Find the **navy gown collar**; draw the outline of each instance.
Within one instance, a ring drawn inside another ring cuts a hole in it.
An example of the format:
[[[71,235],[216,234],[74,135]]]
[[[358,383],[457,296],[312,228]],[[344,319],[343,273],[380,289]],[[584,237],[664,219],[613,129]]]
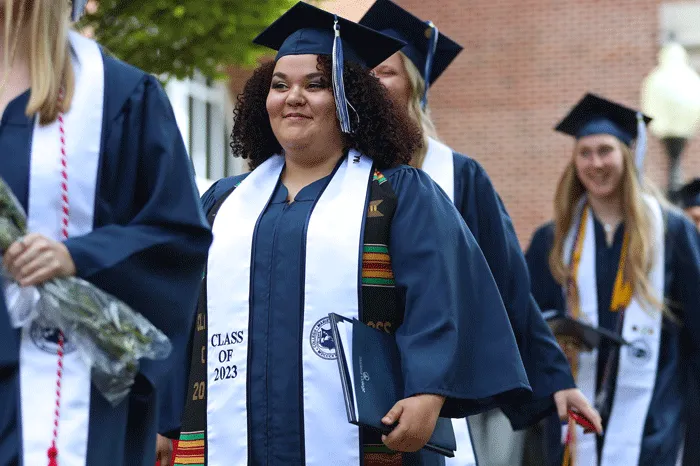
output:
[[[345,151],[343,156],[338,161],[332,172],[328,175],[309,184],[300,190],[295,197],[294,202],[304,201],[314,201],[318,198],[330,181],[340,166],[347,156],[347,151]],[[281,178],[270,203],[283,203],[287,202],[288,190],[282,182]]]
[[[2,116],[2,125],[11,125],[26,126],[30,124],[32,120],[25,114],[25,109],[30,97],[30,91],[29,89],[24,92],[9,102]]]

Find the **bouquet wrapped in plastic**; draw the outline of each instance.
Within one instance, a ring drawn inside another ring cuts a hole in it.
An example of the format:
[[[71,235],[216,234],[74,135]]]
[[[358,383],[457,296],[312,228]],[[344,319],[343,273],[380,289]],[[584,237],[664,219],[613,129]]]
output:
[[[26,326],[35,321],[43,327],[61,329],[66,340],[74,344],[82,359],[91,369],[92,381],[109,402],[116,405],[127,396],[139,369],[139,358],[164,359],[170,354],[171,344],[167,337],[144,317],[116,298],[84,280],[74,277],[52,279],[34,287],[20,288],[2,267],[9,302],[8,311],[11,322],[17,328]],[[0,253],[4,253],[10,245],[27,234],[27,221],[25,213],[5,182],[0,177]]]

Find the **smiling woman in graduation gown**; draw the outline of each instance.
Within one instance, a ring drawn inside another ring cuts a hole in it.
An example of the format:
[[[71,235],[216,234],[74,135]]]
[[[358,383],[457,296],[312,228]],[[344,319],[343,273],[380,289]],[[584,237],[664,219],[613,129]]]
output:
[[[431,120],[427,99],[428,88],[438,79],[462,50],[461,46],[439,31],[435,24],[420,19],[390,0],[377,0],[360,21],[364,25],[406,42],[405,46],[374,69],[375,74],[385,86],[396,103],[408,109],[411,116],[422,128],[424,143],[413,155],[412,165],[421,168],[442,188],[455,205],[483,251],[504,302],[533,391],[532,398],[526,405],[505,406],[504,410],[515,428],[522,428],[535,423],[554,410],[554,393],[563,411],[567,406],[582,410],[594,420],[597,416],[588,403],[577,391],[565,358],[530,293],[529,276],[523,255],[510,218],[487,173],[477,161],[454,151],[437,140],[435,128]],[[454,423],[458,441],[457,457],[454,464],[474,464],[476,460],[471,452],[470,436],[465,423]],[[497,441],[499,451],[481,459],[489,464],[505,453],[504,438]]]
[[[436,454],[429,462],[411,453],[393,453],[386,448],[408,452],[419,449],[432,431],[437,414],[460,417],[528,392],[528,385],[500,297],[479,248],[450,201],[425,173],[397,163],[408,160],[420,137],[407,116],[393,108],[384,91],[367,70],[401,47],[400,42],[338,17],[344,63],[333,51],[334,16],[300,2],[255,40],[278,51],[277,61],[258,69],[240,96],[232,142],[234,153],[248,157],[254,170],[248,175],[218,181],[203,197],[204,207],[213,219],[214,241],[209,258],[205,292],[198,312],[206,315],[206,331],[195,337],[190,391],[176,464],[200,463],[219,464],[224,457],[232,464],[370,465],[375,464],[444,464]],[[330,311],[356,318],[395,335],[401,356],[406,399],[399,401],[403,413],[392,413],[388,423],[398,420],[399,428],[385,439],[348,423],[328,320]],[[416,435],[412,440],[404,435],[405,428]],[[424,412],[423,422],[413,415]]]
[[[676,464],[685,428],[686,434],[686,466],[697,464],[699,431],[693,415],[697,412],[700,359],[700,244],[697,231],[680,211],[661,205],[636,185],[637,171],[629,146],[640,131],[634,111],[589,94],[556,129],[577,138],[574,159],[563,178],[557,196],[559,209],[568,202],[580,217],[585,212],[585,221],[573,221],[570,230],[555,234],[555,223],[546,224],[535,232],[526,256],[532,279],[532,292],[542,309],[554,309],[572,314],[572,309],[590,324],[618,332],[630,343],[619,350],[605,343],[596,351],[572,355],[578,368],[577,382],[584,392],[598,397],[598,404],[606,424],[605,435],[596,442],[592,437],[578,435],[576,447],[569,449],[581,464],[592,464],[598,457],[602,466],[625,465],[672,466]],[[633,201],[649,210],[653,261],[649,277],[649,290],[661,298],[646,310],[639,310],[640,285],[632,284],[633,294],[625,294],[623,267],[631,267],[625,258],[641,250],[626,247],[631,241],[629,227],[632,222],[628,207]],[[570,255],[575,243],[582,245],[574,257],[579,257],[576,270],[578,299],[566,300],[566,294],[550,268],[556,236],[567,234],[562,253]],[[561,433],[559,423],[551,420],[549,465],[561,464]],[[561,190],[569,185],[579,186],[578,197]],[[635,185],[635,197],[626,195],[630,185]],[[618,208],[614,202],[597,199],[619,199]],[[624,153],[624,163],[620,164],[621,156],[616,147]],[[636,161],[643,161],[641,149]],[[574,234],[584,239],[573,240]],[[661,301],[668,307],[662,310]]]
[[[195,302],[211,234],[198,202],[191,167],[167,98],[155,78],[104,53],[97,44],[70,31],[65,2],[36,2],[27,2],[26,18],[49,18],[39,37],[19,36],[10,89],[17,92],[5,108],[0,129],[1,174],[28,214],[30,232],[41,233],[45,263],[61,265],[56,269],[39,262],[38,277],[16,269],[14,273],[25,284],[34,284],[55,276],[74,274],[119,298],[148,319],[168,336],[174,349],[167,361],[143,361],[130,396],[114,408],[90,385],[89,372],[70,343],[66,341],[57,445],[59,463],[63,466],[82,464],[153,464],[158,400],[156,388],[177,360],[181,365],[189,336]],[[46,464],[52,434],[57,362],[57,330],[33,327],[22,330],[19,361],[20,401],[23,464]],[[65,66],[61,66],[61,54],[54,55],[52,88],[41,88],[41,81],[31,74],[22,82],[31,42],[66,40]],[[12,429],[0,431],[0,453],[17,433]],[[3,336],[1,361],[7,362],[16,356]],[[30,245],[14,259],[33,263]],[[61,219],[67,220],[68,239],[63,240]],[[85,1],[74,4],[74,19],[83,9]],[[3,377],[2,392],[17,380]],[[62,165],[66,175],[66,189],[61,190]],[[1,402],[12,404],[13,396],[3,397]],[[66,91],[63,99],[58,95],[62,83]],[[4,418],[14,405],[1,409]],[[66,158],[60,156],[64,139]]]

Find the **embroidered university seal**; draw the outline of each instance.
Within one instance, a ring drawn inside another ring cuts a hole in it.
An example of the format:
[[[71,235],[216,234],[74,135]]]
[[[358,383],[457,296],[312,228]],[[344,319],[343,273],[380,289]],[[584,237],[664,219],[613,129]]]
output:
[[[34,344],[41,350],[51,354],[57,354],[59,337],[59,329],[52,327],[43,326],[34,321],[31,325],[29,333]],[[67,339],[64,342],[64,354],[69,354],[76,350],[75,345]]]
[[[310,344],[315,354],[323,359],[330,360],[336,359],[336,354],[335,343],[333,339],[329,317],[325,317],[316,322],[310,333]]]

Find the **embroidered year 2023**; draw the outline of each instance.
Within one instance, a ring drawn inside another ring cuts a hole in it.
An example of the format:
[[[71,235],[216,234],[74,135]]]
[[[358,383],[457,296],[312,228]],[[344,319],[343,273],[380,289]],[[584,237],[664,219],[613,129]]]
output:
[[[240,330],[226,333],[218,333],[211,335],[210,342],[212,348],[218,348],[217,359],[221,365],[214,368],[214,381],[235,379],[238,375],[238,369],[237,365],[230,362],[234,359],[234,354],[237,349],[234,345],[239,345],[244,342],[244,331]]]

